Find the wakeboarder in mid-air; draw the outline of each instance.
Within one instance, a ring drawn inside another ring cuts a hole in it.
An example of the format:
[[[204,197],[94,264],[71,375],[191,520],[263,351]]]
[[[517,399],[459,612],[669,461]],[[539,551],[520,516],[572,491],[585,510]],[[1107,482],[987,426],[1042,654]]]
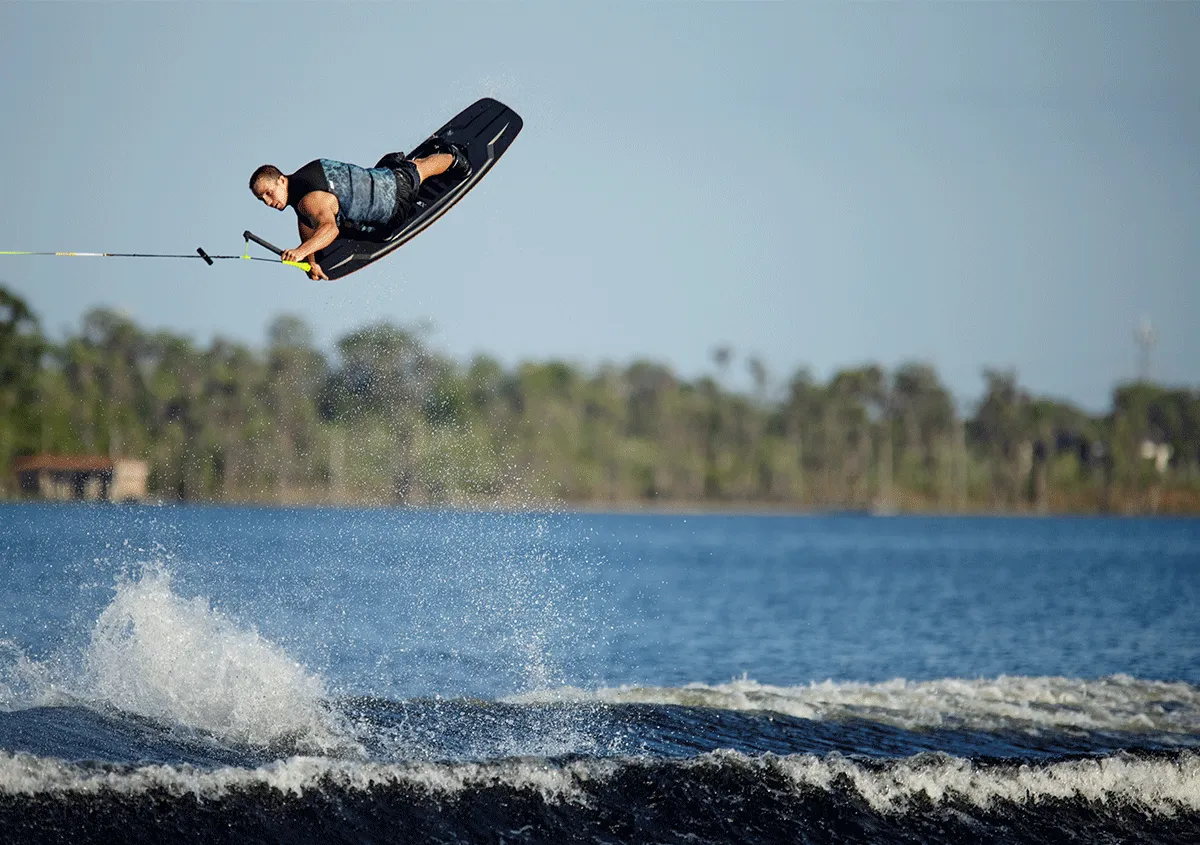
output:
[[[471,170],[467,158],[457,146],[445,144],[445,151],[410,160],[401,153],[388,153],[371,169],[329,159],[316,159],[288,175],[270,163],[257,168],[251,176],[249,186],[252,193],[266,205],[281,211],[290,205],[295,210],[301,243],[297,248],[282,251],[282,260],[289,262],[309,262],[309,279],[328,279],[315,259],[316,254],[333,244],[343,230],[349,230],[360,236],[392,230],[403,224],[411,213],[422,182],[438,175],[464,176]]]
[[[388,153],[371,169],[329,159],[317,159],[288,175],[272,164],[259,167],[251,176],[249,186],[255,197],[278,211],[290,206],[296,210],[301,245],[287,251],[247,230],[243,232],[247,249],[241,254],[211,254],[199,247],[194,254],[154,252],[0,251],[0,256],[34,256],[202,260],[211,267],[218,260],[245,260],[267,262],[275,259],[248,255],[251,241],[277,255],[284,263],[299,268],[313,279],[337,281],[388,256],[432,225],[474,188],[507,150],[523,127],[523,120],[515,111],[493,98],[483,97],[463,110],[406,155],[402,153]]]

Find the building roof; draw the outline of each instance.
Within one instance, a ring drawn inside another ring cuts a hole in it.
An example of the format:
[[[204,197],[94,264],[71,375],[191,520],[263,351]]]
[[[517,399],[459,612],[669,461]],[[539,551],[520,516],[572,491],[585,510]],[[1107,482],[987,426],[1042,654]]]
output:
[[[112,471],[114,464],[112,460],[104,456],[84,455],[44,455],[25,456],[14,458],[12,466],[14,472],[18,473],[36,471],[56,471],[79,472]]]

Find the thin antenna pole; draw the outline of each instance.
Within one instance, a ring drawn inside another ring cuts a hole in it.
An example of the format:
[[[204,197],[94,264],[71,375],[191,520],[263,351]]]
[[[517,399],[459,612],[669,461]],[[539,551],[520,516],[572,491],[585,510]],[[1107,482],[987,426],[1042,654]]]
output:
[[[1158,336],[1148,316],[1143,316],[1135,332],[1135,338],[1139,347],[1138,376],[1140,382],[1149,382],[1151,378],[1151,353],[1158,340]]]

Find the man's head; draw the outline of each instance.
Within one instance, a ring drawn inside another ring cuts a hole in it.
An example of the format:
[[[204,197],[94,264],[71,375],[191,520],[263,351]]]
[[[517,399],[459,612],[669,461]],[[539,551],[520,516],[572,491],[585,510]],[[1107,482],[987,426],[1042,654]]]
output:
[[[261,166],[255,170],[250,179],[249,187],[253,194],[268,206],[280,210],[286,208],[288,199],[287,178],[276,166],[268,164]]]

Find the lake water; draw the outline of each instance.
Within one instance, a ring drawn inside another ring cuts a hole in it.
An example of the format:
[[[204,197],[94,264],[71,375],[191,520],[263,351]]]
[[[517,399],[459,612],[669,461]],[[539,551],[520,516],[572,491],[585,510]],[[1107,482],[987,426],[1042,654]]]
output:
[[[0,841],[559,842],[1058,841],[1064,838],[1200,842],[1200,520],[1174,520],[518,514],[390,510],[12,505],[0,508]]]

